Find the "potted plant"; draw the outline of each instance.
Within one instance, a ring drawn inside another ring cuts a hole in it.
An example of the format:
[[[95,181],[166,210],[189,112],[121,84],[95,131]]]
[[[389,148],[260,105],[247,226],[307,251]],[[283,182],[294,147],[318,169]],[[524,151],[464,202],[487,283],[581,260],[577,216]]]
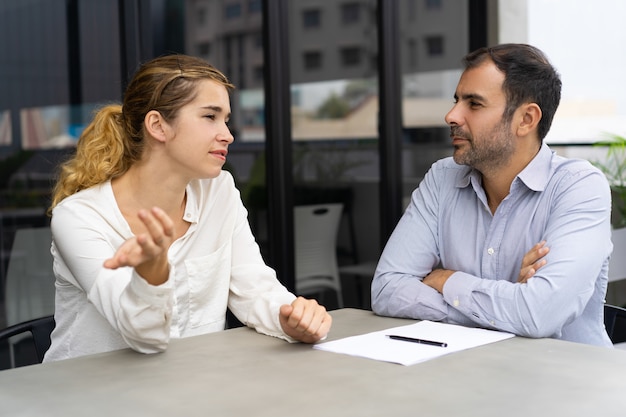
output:
[[[606,161],[601,162],[597,161],[593,164],[598,167],[605,175],[611,187],[613,200],[612,224],[616,228],[622,228],[626,227],[626,137],[614,134],[609,136],[607,140],[597,142],[596,146],[607,147]]]
[[[612,239],[614,247],[609,268],[609,281],[621,280],[626,278],[626,256],[622,256],[626,253],[626,137],[615,134],[610,134],[607,139],[596,143],[596,146],[607,148],[606,158],[603,162],[597,161],[593,162],[606,176],[611,188],[612,194],[612,209],[611,222],[613,227],[612,234]]]

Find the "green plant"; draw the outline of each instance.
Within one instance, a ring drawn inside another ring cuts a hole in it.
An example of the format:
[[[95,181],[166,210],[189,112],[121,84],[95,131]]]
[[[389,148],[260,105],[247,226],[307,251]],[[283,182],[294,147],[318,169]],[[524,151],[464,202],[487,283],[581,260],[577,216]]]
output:
[[[613,218],[612,222],[615,228],[626,227],[626,137],[615,134],[610,134],[607,139],[596,143],[595,146],[606,147],[607,151],[606,158],[603,162],[595,161],[594,165],[600,169],[605,175],[611,187],[613,199]]]

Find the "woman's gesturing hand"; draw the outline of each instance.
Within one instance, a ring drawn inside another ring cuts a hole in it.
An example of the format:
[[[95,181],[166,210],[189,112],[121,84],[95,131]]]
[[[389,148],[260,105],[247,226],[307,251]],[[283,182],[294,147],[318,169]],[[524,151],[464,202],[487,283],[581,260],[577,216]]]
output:
[[[114,269],[127,266],[135,267],[136,272],[153,285],[159,285],[167,280],[169,271],[167,256],[167,252],[173,240],[174,232],[174,224],[170,217],[157,206],[149,210],[140,210],[137,215],[146,228],[146,232],[135,236],[125,241],[117,250],[113,257],[103,262],[106,268]]]

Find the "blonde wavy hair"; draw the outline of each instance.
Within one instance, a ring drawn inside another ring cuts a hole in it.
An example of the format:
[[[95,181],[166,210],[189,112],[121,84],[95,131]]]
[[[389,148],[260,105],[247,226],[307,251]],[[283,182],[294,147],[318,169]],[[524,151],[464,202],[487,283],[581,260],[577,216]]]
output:
[[[50,216],[54,207],[65,198],[80,191],[108,181],[125,173],[133,164],[141,159],[145,146],[143,125],[146,114],[152,110],[158,111],[169,123],[175,119],[181,107],[192,101],[197,93],[196,84],[201,80],[213,80],[230,90],[235,89],[225,75],[208,63],[200,58],[184,55],[169,55],[156,58],[141,65],[127,87],[122,105],[112,104],[104,106],[96,112],[92,121],[85,129],[79,138],[75,154],[70,159],[59,166],[57,181],[52,192],[52,203],[47,212]]]

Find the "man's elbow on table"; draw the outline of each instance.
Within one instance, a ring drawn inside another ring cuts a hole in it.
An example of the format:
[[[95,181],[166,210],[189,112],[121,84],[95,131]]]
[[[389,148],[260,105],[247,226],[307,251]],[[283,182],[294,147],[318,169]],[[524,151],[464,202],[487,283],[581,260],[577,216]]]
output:
[[[496,329],[516,334],[518,336],[537,339],[542,338],[558,338],[561,336],[562,330],[564,324],[549,317],[539,317],[536,315],[530,314],[525,318],[520,318],[519,324],[511,323],[506,326],[498,326],[496,322],[495,325]]]

